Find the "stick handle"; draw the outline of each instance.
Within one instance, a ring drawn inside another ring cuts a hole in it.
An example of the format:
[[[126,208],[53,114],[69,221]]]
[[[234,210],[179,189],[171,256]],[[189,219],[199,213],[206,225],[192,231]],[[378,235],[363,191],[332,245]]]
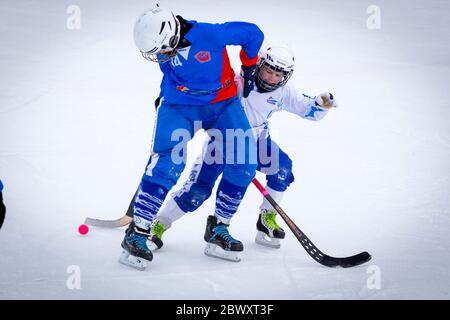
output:
[[[253,178],[252,182],[256,187],[263,195],[264,196],[268,195],[268,192],[267,191],[262,185],[256,178]]]

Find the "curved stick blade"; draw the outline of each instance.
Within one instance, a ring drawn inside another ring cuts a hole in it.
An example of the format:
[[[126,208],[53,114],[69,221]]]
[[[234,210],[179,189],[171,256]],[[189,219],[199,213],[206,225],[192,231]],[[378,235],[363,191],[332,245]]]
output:
[[[107,228],[116,228],[125,226],[129,224],[130,224],[133,219],[133,218],[126,215],[125,215],[120,218],[115,220],[110,220],[96,219],[88,217],[85,220],[85,224],[92,226]]]
[[[371,260],[371,255],[367,252],[362,252],[360,253],[352,256],[339,258],[326,255],[323,255],[320,260],[318,259],[317,258],[318,262],[325,266],[330,267],[340,267],[347,268],[356,266],[365,263],[370,260]]]

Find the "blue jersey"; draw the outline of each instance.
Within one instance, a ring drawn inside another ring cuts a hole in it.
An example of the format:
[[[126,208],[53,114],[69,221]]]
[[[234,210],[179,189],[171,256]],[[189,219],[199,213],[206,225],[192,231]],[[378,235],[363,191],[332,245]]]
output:
[[[3,185],[1,179],[0,181],[0,191],[1,193],[3,189]]]
[[[230,22],[219,24],[202,23],[195,21],[186,21],[193,25],[186,34],[184,38],[192,44],[186,48],[178,49],[176,56],[168,61],[160,64],[163,75],[161,86],[161,94],[167,102],[176,104],[199,105],[214,103],[227,99],[236,95],[237,90],[234,80],[235,75],[230,63],[226,47],[228,45],[240,45],[242,49],[240,55],[243,66],[249,66],[257,63],[257,55],[264,38],[262,31],[254,24],[243,22]]]

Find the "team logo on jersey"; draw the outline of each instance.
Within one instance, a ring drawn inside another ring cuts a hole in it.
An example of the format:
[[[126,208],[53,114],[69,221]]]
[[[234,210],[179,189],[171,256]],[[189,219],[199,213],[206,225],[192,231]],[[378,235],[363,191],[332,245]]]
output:
[[[267,103],[277,106],[278,108],[282,108],[281,107],[283,103],[283,100],[278,100],[276,99],[271,96],[266,100],[267,102]]]
[[[197,58],[195,59],[201,63],[205,63],[211,61],[211,56],[209,51],[200,51],[193,57]]]
[[[272,97],[270,96],[267,100],[266,99],[267,103],[275,105],[277,105],[277,103],[278,101]]]

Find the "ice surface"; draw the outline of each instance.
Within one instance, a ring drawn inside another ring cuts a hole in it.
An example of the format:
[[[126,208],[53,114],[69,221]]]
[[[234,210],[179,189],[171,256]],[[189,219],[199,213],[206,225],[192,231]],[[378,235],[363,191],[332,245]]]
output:
[[[115,219],[124,213],[137,186],[148,158],[154,117],[153,101],[158,93],[161,75],[157,65],[145,61],[134,47],[132,33],[134,18],[148,7],[149,1],[79,1],[81,30],[66,28],[70,1],[1,1],[0,6],[0,177],[5,185],[4,196],[7,207],[7,218],[0,234],[0,299],[132,299],[365,299],[450,298],[449,248],[450,96],[450,34],[446,14],[450,8],[448,1],[376,1],[381,10],[381,30],[369,30],[365,24],[370,15],[365,11],[373,1],[237,1],[164,1],[160,2],[186,18],[212,22],[246,20],[259,24],[270,41],[290,43],[296,54],[296,70],[290,81],[307,93],[333,92],[339,104],[323,121],[314,123],[286,114],[276,114],[271,121],[273,137],[293,160],[296,180],[283,200],[282,207],[323,252],[336,256],[345,256],[368,250],[374,257],[369,263],[352,269],[327,269],[312,260],[289,231],[279,250],[258,246],[254,242],[260,194],[251,186],[230,228],[230,233],[246,246],[240,263],[233,263],[204,256],[203,236],[207,215],[213,212],[215,202],[211,198],[201,209],[176,223],[164,236],[165,246],[155,256],[147,271],[139,272],[118,263],[123,230],[91,229],[87,236],[77,235],[77,228],[86,216]],[[80,289],[71,289],[72,270],[81,271]],[[238,48],[231,47],[230,54],[235,70],[239,67]],[[380,288],[373,288],[374,276],[379,270]],[[196,144],[191,143],[191,155],[196,152]]]

